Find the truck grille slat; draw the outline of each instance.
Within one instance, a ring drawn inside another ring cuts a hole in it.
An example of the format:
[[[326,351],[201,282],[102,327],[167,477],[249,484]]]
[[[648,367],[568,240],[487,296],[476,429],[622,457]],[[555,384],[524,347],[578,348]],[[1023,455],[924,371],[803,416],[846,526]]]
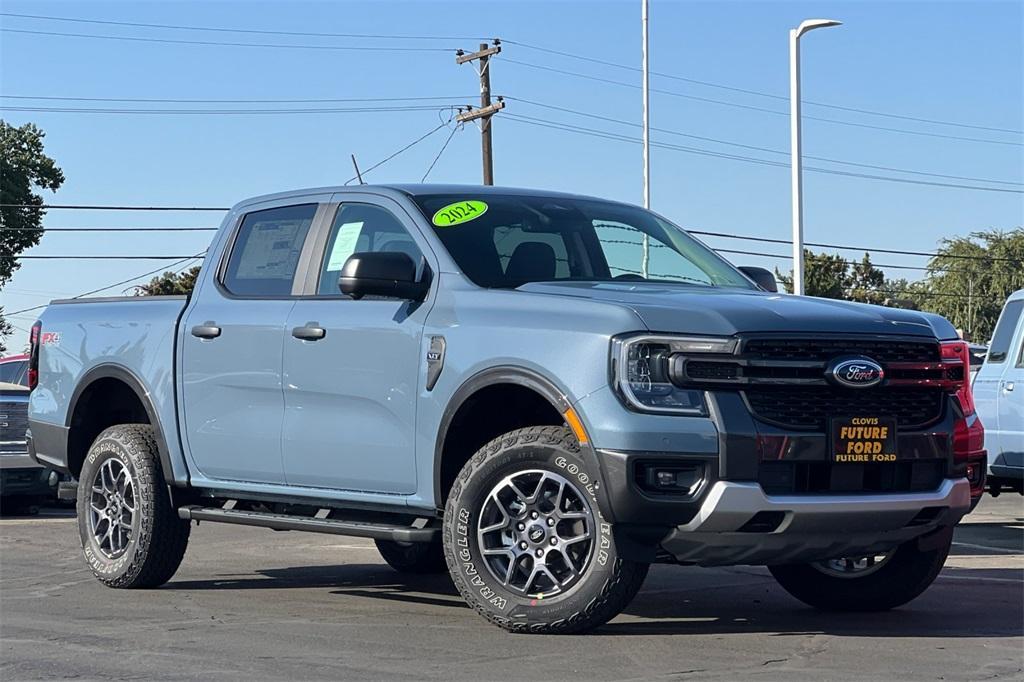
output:
[[[760,419],[794,429],[825,431],[830,417],[873,416],[895,417],[899,428],[922,428],[941,418],[944,393],[933,389],[901,389],[855,390],[820,386],[784,387],[747,388],[744,394],[752,413]]]

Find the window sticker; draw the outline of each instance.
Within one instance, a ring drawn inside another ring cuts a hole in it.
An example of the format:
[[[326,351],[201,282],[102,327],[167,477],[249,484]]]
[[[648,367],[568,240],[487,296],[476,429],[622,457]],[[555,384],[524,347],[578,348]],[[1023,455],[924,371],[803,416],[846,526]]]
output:
[[[328,262],[327,271],[340,271],[347,260],[354,252],[364,223],[360,222],[345,223],[340,226],[332,248]]]
[[[436,227],[451,227],[465,223],[480,217],[487,211],[488,206],[485,202],[476,200],[466,200],[453,203],[443,207],[436,212],[431,220]]]

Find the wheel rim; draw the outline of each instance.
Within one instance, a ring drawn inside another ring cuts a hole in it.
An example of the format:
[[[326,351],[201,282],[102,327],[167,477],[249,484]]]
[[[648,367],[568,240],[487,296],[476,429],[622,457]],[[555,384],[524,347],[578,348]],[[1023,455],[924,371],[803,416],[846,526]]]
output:
[[[133,536],[133,528],[136,510],[136,499],[134,483],[128,468],[118,459],[111,458],[104,461],[92,482],[89,513],[91,535],[100,552],[106,557],[112,559],[119,557],[126,551]]]
[[[481,510],[477,528],[478,543],[488,569],[493,577],[509,590],[532,598],[545,598],[566,591],[582,577],[589,566],[594,547],[595,525],[593,509],[587,496],[567,479],[556,473],[542,470],[529,470],[507,476],[491,489]]]
[[[842,557],[819,562],[812,564],[817,570],[830,576],[842,578],[860,578],[880,570],[890,559],[895,552],[891,552],[858,557]]]

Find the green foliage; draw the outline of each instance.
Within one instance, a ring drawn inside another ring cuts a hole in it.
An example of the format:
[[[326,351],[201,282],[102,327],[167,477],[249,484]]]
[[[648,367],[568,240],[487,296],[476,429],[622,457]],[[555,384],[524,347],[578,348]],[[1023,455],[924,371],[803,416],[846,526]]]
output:
[[[871,264],[870,257],[866,252],[860,262],[850,263],[838,254],[815,253],[805,249],[805,293],[811,296],[878,304],[885,304],[890,297],[884,273]],[[793,293],[792,273],[783,274],[776,268],[775,273],[787,293]]]
[[[34,190],[41,189],[56,191],[64,181],[64,175],[53,159],[45,155],[43,143],[44,133],[32,123],[17,128],[0,119],[0,204],[23,204],[27,207],[0,206],[0,290],[9,281],[20,264],[12,257],[39,243],[43,231],[42,222],[45,211],[40,206],[45,202]],[[0,352],[6,351],[2,339],[12,333],[11,326],[4,319],[0,308]]]
[[[14,333],[14,330],[10,323],[5,320],[3,316],[3,308],[0,306],[0,357],[6,354],[8,350],[5,340],[6,338]]]
[[[984,343],[989,340],[1001,309],[1010,293],[1024,287],[1024,228],[1018,227],[1009,231],[991,230],[976,232],[967,237],[959,237],[942,240],[937,256],[931,259],[927,276],[909,296],[918,302],[921,308],[943,315],[973,340]]]
[[[176,273],[169,271],[153,278],[149,283],[136,287],[135,294],[140,296],[169,295],[187,295],[191,293],[200,270],[200,266],[195,266],[180,273]]]

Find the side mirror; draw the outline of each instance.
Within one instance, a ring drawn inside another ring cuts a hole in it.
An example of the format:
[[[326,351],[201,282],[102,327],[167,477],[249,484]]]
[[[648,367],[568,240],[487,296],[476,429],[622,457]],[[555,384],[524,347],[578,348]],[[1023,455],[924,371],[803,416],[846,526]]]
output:
[[[428,281],[416,281],[417,266],[408,254],[399,252],[363,252],[354,254],[346,260],[339,277],[339,289],[356,300],[368,295],[422,301],[425,297],[429,287]]]
[[[777,284],[773,273],[766,269],[754,266],[740,266],[738,269],[742,272],[763,290],[774,293],[778,292]]]

